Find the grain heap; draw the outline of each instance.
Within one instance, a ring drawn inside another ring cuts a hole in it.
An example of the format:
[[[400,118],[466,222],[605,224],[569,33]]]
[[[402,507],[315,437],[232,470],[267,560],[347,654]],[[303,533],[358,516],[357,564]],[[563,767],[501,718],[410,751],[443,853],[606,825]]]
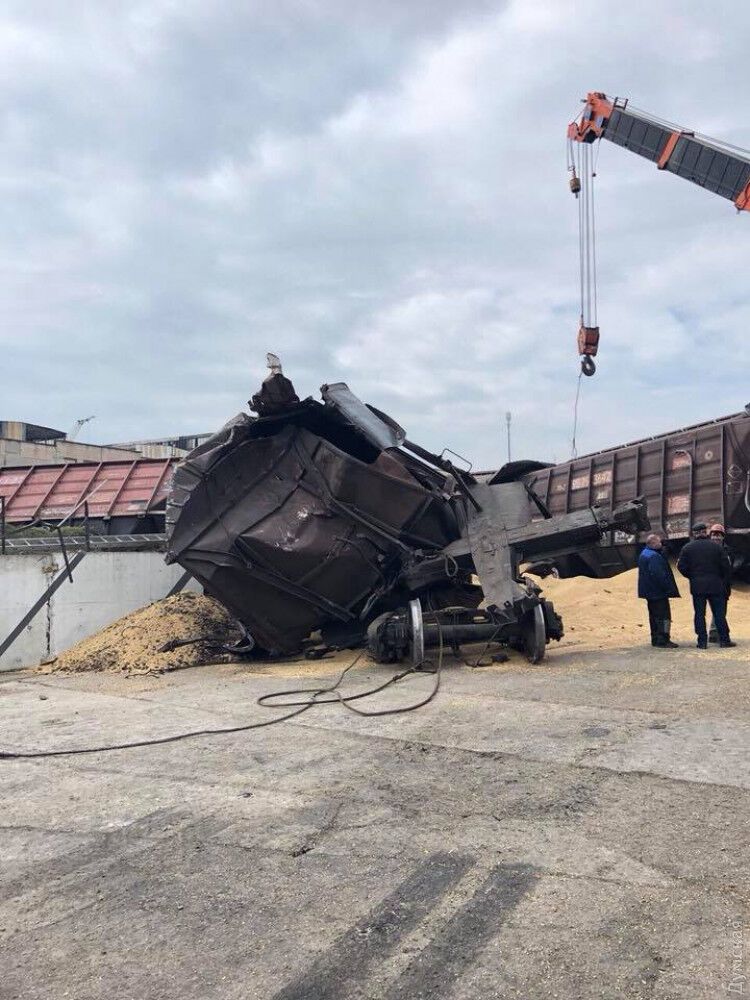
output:
[[[40,667],[41,672],[113,671],[128,674],[158,673],[213,662],[230,662],[232,657],[220,649],[220,644],[237,641],[238,635],[226,610],[216,600],[190,592],[184,592],[156,602],[123,617],[62,653],[55,660]],[[204,641],[179,647],[171,651],[159,652],[160,647],[171,640],[192,638],[205,635]]]
[[[190,592],[184,592],[147,606],[120,619],[93,636],[86,638],[39,669],[44,672],[108,671],[129,674],[157,673],[214,662],[230,662],[235,658],[220,649],[220,644],[235,642],[239,637],[226,610],[213,599]],[[565,635],[560,646],[553,645],[551,652],[573,647],[578,652],[602,649],[650,647],[650,639],[646,606],[637,596],[637,571],[633,570],[610,579],[599,580],[582,577],[564,580],[547,577],[539,583],[565,621]],[[736,583],[729,605],[728,617],[733,637],[741,644],[732,656],[744,659],[750,657],[750,586]],[[672,601],[673,639],[687,648],[693,647],[692,610],[688,582],[678,576],[677,582],[683,598]],[[158,651],[167,641],[205,635],[204,641],[165,652]],[[296,662],[294,672],[303,668]]]

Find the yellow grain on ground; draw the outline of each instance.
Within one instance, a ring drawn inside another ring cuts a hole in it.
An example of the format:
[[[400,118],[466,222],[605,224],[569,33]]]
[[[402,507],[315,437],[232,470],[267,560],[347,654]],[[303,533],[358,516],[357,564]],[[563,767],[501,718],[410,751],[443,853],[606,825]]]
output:
[[[37,669],[42,672],[113,672],[125,675],[152,674],[211,663],[230,663],[233,657],[219,649],[219,642],[233,642],[239,637],[226,610],[214,599],[185,591],[135,611],[85,639]],[[581,577],[565,580],[548,577],[540,581],[545,596],[563,617],[565,634],[561,644],[552,643],[549,649],[559,666],[572,657],[598,650],[650,647],[650,638],[646,602],[637,597],[637,570],[633,570],[603,581]],[[359,654],[358,670],[371,663],[365,652],[348,650],[315,662],[300,657],[255,664],[259,672],[268,669],[281,676],[322,675],[341,670]],[[736,584],[729,603],[728,618],[732,635],[740,645],[731,655],[750,660],[750,585]],[[686,648],[695,646],[688,581],[677,577],[682,598],[671,601],[673,619],[672,638]],[[169,640],[205,636],[202,641],[167,652],[158,651]],[[507,666],[493,664],[491,668],[501,672],[527,664],[522,654],[511,652]],[[483,646],[468,646],[465,655],[484,651]]]
[[[637,570],[631,570],[610,579],[598,580],[582,577],[567,579],[546,578],[540,582],[544,597],[552,601],[557,612],[563,616],[565,634],[561,646],[574,646],[581,651],[651,645],[646,602],[637,597]],[[748,645],[747,654],[750,658],[750,585],[735,584],[729,603],[728,618],[732,637],[743,646]],[[688,581],[675,574],[681,598],[672,600],[672,639],[681,644],[694,645],[693,612]]]
[[[234,642],[239,637],[228,614],[221,604],[211,598],[187,591],[153,603],[121,618],[94,635],[86,638],[59,655],[54,661],[41,665],[38,670],[45,673],[60,672],[108,671],[129,674],[159,673],[190,666],[229,661],[233,658],[219,649],[219,642]],[[160,647],[170,640],[197,637],[205,637],[203,641],[166,652],[159,652]]]

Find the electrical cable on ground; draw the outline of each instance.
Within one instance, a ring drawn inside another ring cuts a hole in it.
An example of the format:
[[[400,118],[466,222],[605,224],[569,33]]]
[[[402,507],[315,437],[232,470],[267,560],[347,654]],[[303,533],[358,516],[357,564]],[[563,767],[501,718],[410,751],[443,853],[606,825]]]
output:
[[[464,664],[472,669],[490,666],[494,662],[492,658],[483,662],[483,659],[492,644],[496,639],[498,635],[504,626],[499,626],[497,630],[493,633],[487,641],[479,654],[473,662],[461,654],[457,658]]]
[[[431,672],[435,678],[432,688],[426,697],[412,705],[369,712],[355,708],[350,703],[376,694],[409,675],[430,672],[422,670],[423,664],[412,666],[371,689],[346,697],[338,690],[345,677],[361,658],[364,651],[360,652],[340,674],[334,684],[320,688],[305,688],[271,693],[258,697],[257,703],[265,707],[288,707],[294,709],[283,715],[264,721],[236,726],[196,730],[175,734],[170,736],[113,744],[57,750],[17,751],[0,751],[0,759],[32,759],[81,755],[162,745],[200,736],[233,734],[271,726],[291,719],[304,713],[315,705],[339,703],[350,711],[366,716],[379,716],[401,714],[421,708],[431,702],[439,692],[443,659],[442,632],[439,628],[440,646],[436,669]],[[308,698],[275,706],[268,705],[269,699],[280,698],[303,693],[308,694]],[[324,697],[333,693],[334,697]]]
[[[473,662],[461,653],[458,644],[454,645],[453,656],[466,666],[472,669],[485,666],[490,666],[493,661],[489,660],[482,662],[483,658],[492,644],[496,641],[497,637],[504,629],[504,625],[500,624],[486,641],[480,653]],[[457,624],[457,616],[465,609],[448,607],[441,609],[441,614],[449,614],[453,611],[453,625]],[[439,619],[436,614],[435,621],[440,639],[440,650],[442,656],[443,640],[442,630]]]

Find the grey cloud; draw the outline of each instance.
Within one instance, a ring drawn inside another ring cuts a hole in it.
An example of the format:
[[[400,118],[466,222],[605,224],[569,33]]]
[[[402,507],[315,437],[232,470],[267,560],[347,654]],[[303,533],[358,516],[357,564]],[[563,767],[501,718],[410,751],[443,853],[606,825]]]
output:
[[[2,415],[67,426],[84,413],[98,413],[91,435],[111,439],[211,429],[242,406],[261,375],[265,350],[276,350],[304,395],[339,377],[407,425],[411,436],[439,449],[446,444],[486,466],[503,457],[503,413],[513,410],[517,452],[563,459],[569,450],[576,375],[577,276],[575,206],[566,189],[563,132],[585,91],[601,87],[682,122],[739,142],[749,139],[735,97],[749,76],[741,40],[750,18],[743,4],[733,5],[731,34],[711,25],[696,3],[633,4],[582,2],[574,18],[561,2],[373,4],[368,2],[152,3],[11,4],[4,45],[7,87],[3,123],[0,283]],[[735,219],[728,204],[655,171],[652,166],[604,143],[598,169],[601,372],[582,387],[580,451],[741,408],[749,394],[743,341],[750,302],[739,276],[747,240],[747,216]],[[581,38],[581,24],[607,24],[592,43]]]

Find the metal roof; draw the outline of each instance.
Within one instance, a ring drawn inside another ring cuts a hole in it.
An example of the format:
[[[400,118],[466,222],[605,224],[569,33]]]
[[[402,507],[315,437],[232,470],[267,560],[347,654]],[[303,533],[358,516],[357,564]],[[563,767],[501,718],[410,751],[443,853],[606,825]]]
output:
[[[103,461],[99,463],[76,463],[0,468],[0,496],[5,497],[5,517],[8,522],[23,523],[36,520],[65,521],[84,518],[84,503],[88,504],[89,518],[104,518],[145,514],[163,504],[169,490],[176,459],[141,459],[125,461]]]
[[[43,442],[62,439],[66,438],[66,433],[63,431],[22,421],[10,420],[0,420],[0,437],[8,438],[12,440],[21,440],[27,442]]]

